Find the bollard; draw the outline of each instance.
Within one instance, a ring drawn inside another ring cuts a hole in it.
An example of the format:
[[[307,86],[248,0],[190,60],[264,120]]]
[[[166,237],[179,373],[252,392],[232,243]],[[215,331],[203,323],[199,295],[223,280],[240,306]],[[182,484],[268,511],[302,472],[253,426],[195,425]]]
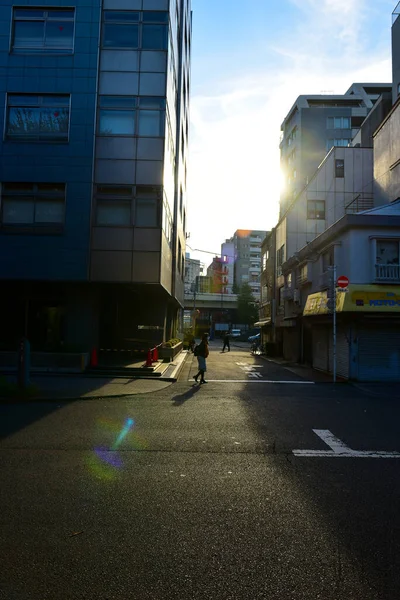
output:
[[[98,365],[98,360],[97,351],[95,347],[92,350],[90,360],[90,366],[93,367],[97,367]]]
[[[153,362],[157,362],[158,360],[158,349],[156,346],[153,351]]]
[[[145,365],[147,367],[151,367],[152,365],[152,353],[151,349],[149,349],[147,355],[147,359]]]

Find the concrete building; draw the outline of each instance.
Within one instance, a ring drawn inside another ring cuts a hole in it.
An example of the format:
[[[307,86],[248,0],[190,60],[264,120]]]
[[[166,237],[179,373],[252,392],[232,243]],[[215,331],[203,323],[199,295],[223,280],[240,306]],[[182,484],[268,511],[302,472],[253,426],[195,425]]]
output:
[[[298,252],[305,247],[345,215],[358,213],[373,207],[373,152],[371,148],[351,147],[333,147],[312,177],[309,183],[299,195],[276,226],[275,241],[276,246],[275,299],[276,314],[274,320],[274,330],[275,340],[287,360],[310,360],[309,347],[303,338],[309,333],[303,331],[301,318],[301,302],[310,292],[310,286],[316,284],[309,279],[307,262],[295,277],[291,272],[284,274],[283,265],[291,258],[296,259]],[[334,257],[328,252],[324,255],[325,267],[333,265]],[[320,289],[327,289],[329,284],[326,273],[319,282]]]
[[[233,247],[234,261],[234,283],[235,291],[244,283],[248,283],[256,299],[259,300],[260,296],[261,255],[261,244],[267,233],[266,231],[256,230],[237,230],[230,240],[226,240],[225,245],[229,243],[229,247]]]
[[[292,284],[286,289],[291,292],[291,301],[297,304],[296,311],[287,308],[285,312],[287,320],[300,321],[302,335],[298,336],[292,335],[292,343],[300,354],[300,360],[310,359],[314,368],[330,372],[333,370],[333,322],[329,300],[332,295],[333,286],[331,266],[336,265],[337,276],[346,275],[350,283],[346,293],[337,292],[337,337],[336,348],[338,377],[363,381],[395,381],[400,379],[400,347],[399,342],[400,308],[400,201],[357,214],[346,214],[283,264],[283,277]],[[293,294],[296,289],[300,292],[295,301]]]
[[[221,245],[221,257],[224,261],[226,266],[227,271],[226,275],[227,283],[226,287],[229,294],[233,293],[234,278],[235,270],[234,266],[235,262],[235,252],[234,243],[228,240]]]
[[[186,252],[185,261],[185,294],[189,293],[193,290],[193,286],[196,282],[196,278],[199,277],[203,269],[201,265],[200,260],[190,258],[190,254]]]
[[[77,0],[72,7],[68,0],[47,1],[34,7],[29,0],[21,0],[16,7],[12,0],[3,0],[0,9],[0,118],[5,130],[0,142],[1,219],[0,226],[0,278],[3,292],[0,302],[2,343],[14,349],[16,340],[24,333],[36,349],[127,348],[150,334],[153,341],[173,336],[182,311],[184,294],[187,160],[189,121],[191,14],[190,0]]]
[[[285,189],[281,195],[280,210],[280,217],[284,214],[296,197],[306,185],[331,147],[345,147],[349,145],[357,133],[366,116],[382,93],[392,91],[392,85],[380,83],[355,83],[342,95],[303,95],[299,96],[282,123],[281,127],[282,137],[280,145],[281,155],[281,167],[285,180]]]
[[[228,264],[227,260],[222,257],[216,256],[213,260],[207,269],[207,275],[211,280],[211,292],[221,294],[228,294]]]

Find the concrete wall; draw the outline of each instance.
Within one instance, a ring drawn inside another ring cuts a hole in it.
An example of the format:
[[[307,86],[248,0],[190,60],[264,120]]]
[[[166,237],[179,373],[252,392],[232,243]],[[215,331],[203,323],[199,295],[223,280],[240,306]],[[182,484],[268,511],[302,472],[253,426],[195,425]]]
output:
[[[374,190],[375,196],[380,203],[388,203],[400,197],[400,104],[397,104],[390,115],[377,131],[374,137]]]
[[[399,85],[400,87],[400,19],[398,15],[394,23],[393,23],[391,32],[392,36],[392,79],[393,85],[392,98],[393,104],[396,102],[399,96],[400,90]]]

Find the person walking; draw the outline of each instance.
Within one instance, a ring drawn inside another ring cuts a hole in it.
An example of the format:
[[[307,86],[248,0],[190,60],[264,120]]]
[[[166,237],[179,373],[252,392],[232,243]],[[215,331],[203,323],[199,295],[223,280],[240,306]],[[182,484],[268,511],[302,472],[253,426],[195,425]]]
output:
[[[199,370],[197,374],[193,376],[197,384],[199,375],[200,377],[200,384],[204,384],[208,382],[204,378],[204,374],[206,370],[206,359],[209,354],[208,339],[208,334],[204,333],[202,337],[201,343],[195,348],[195,354],[197,357]]]
[[[228,348],[228,351],[230,351],[230,332],[226,332],[224,335],[223,340],[223,347],[222,352],[224,352],[226,347]]]

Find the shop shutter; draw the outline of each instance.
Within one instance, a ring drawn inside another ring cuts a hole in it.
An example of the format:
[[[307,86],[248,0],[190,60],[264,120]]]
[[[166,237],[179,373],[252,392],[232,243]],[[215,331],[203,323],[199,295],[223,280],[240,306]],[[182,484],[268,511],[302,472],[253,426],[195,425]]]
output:
[[[400,380],[400,330],[397,324],[392,327],[371,327],[361,329],[358,334],[358,381],[396,381]]]
[[[337,331],[336,352],[336,360],[337,376],[347,379],[349,378],[349,363],[350,357],[349,330],[346,328],[339,327]],[[333,340],[332,342],[332,365],[333,363]]]
[[[313,346],[313,368],[324,371],[329,371],[329,328],[325,327],[314,327],[312,332]]]

